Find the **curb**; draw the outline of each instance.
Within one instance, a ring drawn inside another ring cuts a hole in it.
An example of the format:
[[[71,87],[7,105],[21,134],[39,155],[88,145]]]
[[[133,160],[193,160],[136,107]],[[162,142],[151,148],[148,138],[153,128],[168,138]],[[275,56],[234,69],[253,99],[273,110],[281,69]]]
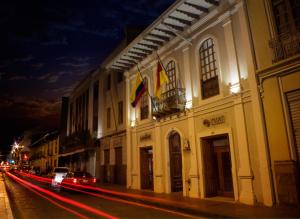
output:
[[[4,199],[5,210],[6,214],[6,218],[9,219],[14,219],[11,208],[7,193],[5,184],[5,180],[3,176],[4,173],[0,173],[0,194]]]

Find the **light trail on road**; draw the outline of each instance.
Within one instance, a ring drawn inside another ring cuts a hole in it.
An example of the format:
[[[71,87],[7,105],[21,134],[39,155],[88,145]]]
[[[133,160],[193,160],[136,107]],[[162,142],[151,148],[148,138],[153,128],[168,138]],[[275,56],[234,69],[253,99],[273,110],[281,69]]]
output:
[[[63,197],[52,192],[35,185],[12,174],[8,172],[6,172],[6,175],[13,179],[21,184],[26,185],[38,191],[46,194],[51,197],[59,200],[67,204],[69,204],[85,210],[96,215],[110,219],[116,219],[118,218],[114,216],[107,213],[94,208],[89,206],[70,199]]]
[[[179,212],[150,205],[127,200],[119,199],[121,198],[110,197],[106,195],[103,195],[96,193],[89,192],[80,189],[84,189],[87,189],[95,191],[99,191],[103,192],[103,190],[107,191],[111,191],[110,190],[103,189],[90,186],[79,185],[79,184],[64,183],[60,185],[60,186],[66,189],[90,195],[96,197],[102,198],[108,200],[125,204],[128,204],[145,208],[151,209],[168,213],[179,216],[187,217],[192,218],[200,218],[193,215],[188,214]],[[29,177],[40,182],[47,183],[51,183],[51,179],[43,177],[36,176],[31,174],[23,173],[19,173],[25,177]],[[116,192],[112,191],[115,195],[120,193]],[[132,196],[129,193],[130,197],[135,197],[136,199],[136,196]],[[77,189],[73,187],[82,188],[78,189]],[[126,192],[121,194],[126,194],[127,196]],[[141,196],[144,197],[146,196]]]

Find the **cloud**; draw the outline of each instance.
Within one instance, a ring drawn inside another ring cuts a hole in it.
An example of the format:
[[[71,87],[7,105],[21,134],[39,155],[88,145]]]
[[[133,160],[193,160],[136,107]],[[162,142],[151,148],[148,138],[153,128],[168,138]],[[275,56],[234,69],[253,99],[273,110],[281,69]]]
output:
[[[28,62],[34,59],[35,58],[31,55],[27,55],[29,56],[18,58],[17,58],[13,61],[18,62]]]
[[[6,73],[4,72],[0,72],[0,81],[5,74],[6,76]]]
[[[43,67],[44,65],[44,63],[34,63],[36,64],[32,64],[31,66],[37,69],[39,69]]]
[[[66,37],[62,37],[64,38],[60,40],[55,40],[46,42],[42,42],[41,45],[46,46],[61,45],[69,45],[68,41],[67,41]]]
[[[29,96],[2,96],[1,95],[0,100],[3,104],[0,105],[0,110],[1,112],[5,111],[9,111],[8,113],[12,115],[17,117],[28,118],[38,118],[45,117],[56,114],[59,112],[60,107],[60,101],[55,101],[47,100],[40,98]]]
[[[61,63],[61,65],[71,67],[77,67],[75,68],[80,67],[85,67],[89,66],[89,63],[85,62],[81,63],[74,63],[68,62],[66,63]]]
[[[11,81],[25,80],[29,80],[29,77],[22,75],[17,75],[13,76],[9,78],[7,79]]]
[[[100,30],[84,28],[70,25],[55,25],[54,28],[65,31],[78,32],[79,32],[83,33],[97,36],[107,38],[112,38],[116,39],[119,38],[118,33],[119,33],[119,29],[118,28],[104,29]]]
[[[54,83],[58,81],[61,77],[62,76],[70,73],[66,72],[67,71],[61,71],[57,73],[48,73],[37,78],[38,80],[47,81],[49,83]]]

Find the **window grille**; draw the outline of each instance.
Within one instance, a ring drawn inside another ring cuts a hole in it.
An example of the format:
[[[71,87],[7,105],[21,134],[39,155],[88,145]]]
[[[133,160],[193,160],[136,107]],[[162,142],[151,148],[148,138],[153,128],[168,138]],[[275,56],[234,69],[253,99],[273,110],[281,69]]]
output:
[[[214,44],[213,39],[209,38],[202,43],[199,51],[200,57],[201,75],[200,79],[201,79],[202,98],[205,99],[219,94],[219,85],[218,78],[215,55]]]
[[[176,88],[177,87],[176,84],[176,69],[175,60],[174,62],[173,60],[169,62],[166,67],[166,72],[168,76],[169,81],[166,85],[166,91],[169,91]]]

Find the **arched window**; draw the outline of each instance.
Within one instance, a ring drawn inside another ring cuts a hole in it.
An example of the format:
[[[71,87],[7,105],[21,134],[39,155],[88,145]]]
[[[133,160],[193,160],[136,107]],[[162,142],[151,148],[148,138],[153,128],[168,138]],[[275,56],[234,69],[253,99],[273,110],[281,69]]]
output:
[[[171,60],[167,65],[166,68],[166,72],[168,76],[169,81],[166,85],[166,91],[172,90],[172,89],[176,88],[176,70],[175,61]]]
[[[141,120],[146,119],[148,118],[149,114],[149,104],[148,91],[147,93],[148,87],[148,82],[147,78],[143,78],[144,83],[146,91],[147,92],[144,92],[141,98],[140,113],[141,113],[140,116]]]
[[[205,99],[219,94],[219,85],[217,71],[217,67],[215,55],[214,43],[212,38],[209,38],[206,40],[201,44],[199,52],[200,56],[201,76],[200,74],[201,85],[202,95],[202,99]]]

